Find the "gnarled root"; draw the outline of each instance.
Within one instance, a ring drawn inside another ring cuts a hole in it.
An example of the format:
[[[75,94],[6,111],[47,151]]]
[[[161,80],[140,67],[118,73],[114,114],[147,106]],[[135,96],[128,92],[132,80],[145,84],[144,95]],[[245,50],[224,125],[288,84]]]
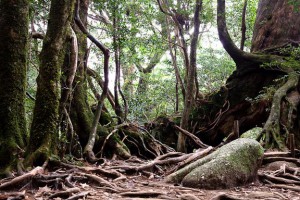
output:
[[[287,96],[288,91],[296,87],[298,83],[299,79],[299,75],[294,72],[289,73],[289,74],[287,82],[276,91],[273,97],[273,99],[270,113],[268,118],[258,139],[260,139],[264,133],[266,135],[265,140],[267,147],[272,147],[273,144],[276,148],[277,147],[282,150],[286,148],[286,145],[282,136],[280,133],[281,127],[280,128],[281,109],[281,105],[282,99],[286,96]]]

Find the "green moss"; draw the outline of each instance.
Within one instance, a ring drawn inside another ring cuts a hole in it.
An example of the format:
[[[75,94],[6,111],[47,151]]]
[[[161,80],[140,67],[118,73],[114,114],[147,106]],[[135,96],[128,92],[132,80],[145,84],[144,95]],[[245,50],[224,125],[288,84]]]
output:
[[[14,168],[15,161],[20,154],[25,145],[27,133],[25,113],[25,101],[27,53],[28,35],[28,16],[29,4],[27,0],[21,0],[17,2],[6,0],[0,1],[1,14],[0,27],[6,27],[0,29],[0,100],[0,171],[5,174],[10,170]]]
[[[260,164],[259,159],[263,154],[264,151],[260,144],[254,140],[248,139],[238,139],[220,148],[211,154],[191,164],[168,176],[167,179],[168,182],[175,182],[179,183],[182,181],[183,185],[191,187],[196,187],[212,189],[221,188],[225,188],[244,184],[248,182],[255,177],[255,174]]]
[[[37,82],[36,105],[35,103],[34,113],[31,130],[29,144],[26,155],[28,165],[45,160],[51,153],[57,153],[58,132],[59,110],[60,86],[60,73],[63,62],[64,54],[64,46],[66,38],[67,28],[70,23],[70,16],[72,12],[72,5],[74,0],[63,1],[57,0],[52,1],[49,17],[49,22],[47,31],[40,57],[40,65],[39,74]]]

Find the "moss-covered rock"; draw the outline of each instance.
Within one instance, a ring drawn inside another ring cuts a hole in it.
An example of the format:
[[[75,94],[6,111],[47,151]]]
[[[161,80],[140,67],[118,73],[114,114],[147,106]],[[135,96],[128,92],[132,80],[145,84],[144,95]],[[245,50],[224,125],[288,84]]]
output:
[[[257,170],[261,163],[260,161],[263,154],[264,150],[258,142],[252,139],[242,138],[230,143],[222,147],[216,151],[209,155],[195,162],[176,172],[172,174],[167,177],[167,182],[181,182],[185,186],[197,188],[213,189],[226,188],[243,185],[248,183],[254,180],[256,176]]]

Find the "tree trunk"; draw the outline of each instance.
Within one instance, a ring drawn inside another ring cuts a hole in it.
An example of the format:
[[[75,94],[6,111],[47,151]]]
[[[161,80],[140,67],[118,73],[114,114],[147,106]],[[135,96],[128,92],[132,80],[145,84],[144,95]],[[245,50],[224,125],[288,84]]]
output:
[[[21,153],[25,146],[27,133],[25,114],[26,72],[26,64],[28,40],[28,33],[29,17],[28,13],[29,7],[29,2],[26,0],[13,1],[5,0],[1,0],[0,3],[0,79],[0,176],[3,174],[8,174],[11,170],[13,164],[16,164],[18,156]]]
[[[202,1],[200,0],[196,0],[195,10],[194,17],[194,30],[191,43],[190,52],[189,65],[187,69],[187,75],[186,79],[187,81],[185,95],[184,108],[180,124],[180,127],[186,130],[188,129],[188,122],[191,111],[193,106],[194,106],[195,96],[195,84],[196,68],[197,62],[196,64],[197,55],[196,57],[198,38],[199,34],[200,20],[200,14],[202,11]],[[186,152],[185,140],[185,136],[181,133],[179,133],[178,138],[177,147],[177,151]]]
[[[27,165],[36,164],[40,165],[48,158],[50,154],[55,154],[57,149],[58,135],[59,108],[60,90],[60,72],[63,64],[64,48],[67,32],[70,27],[70,23],[75,0],[68,0],[64,1],[56,0],[52,0],[51,4],[47,32],[43,43],[43,47],[40,56],[40,66],[39,75],[37,81],[37,89],[36,100],[29,144],[27,152]]]
[[[300,43],[300,35],[299,33],[300,29],[299,25],[300,21],[300,15],[299,11],[296,11],[293,5],[287,0],[261,0],[258,5],[257,16],[254,28],[252,43],[252,47],[251,48],[252,52],[257,52],[269,49],[275,49],[283,46],[287,44]]]

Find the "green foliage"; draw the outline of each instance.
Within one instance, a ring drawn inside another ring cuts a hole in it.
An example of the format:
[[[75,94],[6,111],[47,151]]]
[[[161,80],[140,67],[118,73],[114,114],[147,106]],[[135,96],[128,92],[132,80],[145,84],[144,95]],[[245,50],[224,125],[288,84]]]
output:
[[[288,45],[288,46],[274,50],[275,52],[276,53],[286,57],[283,58],[285,59],[279,60],[275,60],[271,62],[265,63],[260,67],[266,68],[270,68],[270,69],[274,68],[291,69],[299,71],[300,67],[300,48],[298,47],[294,47],[290,45]]]
[[[211,48],[204,48],[199,50],[199,55],[201,55],[197,62],[199,67],[197,68],[197,72],[200,92],[205,93],[211,93],[219,90],[221,86],[225,86],[225,82],[228,77],[233,71],[235,69],[235,65],[231,58],[229,58],[228,54],[227,56],[224,50],[215,50]]]
[[[294,10],[295,12],[299,12],[300,2],[297,0],[288,0],[288,2],[289,4],[294,6]]]
[[[146,92],[141,95],[137,94],[131,99],[129,99],[129,106],[130,114],[129,119],[140,122],[145,122],[153,119],[159,116],[164,115],[169,115],[174,113],[175,107],[175,83],[174,74],[170,68],[159,68],[149,75],[148,80],[149,86]]]
[[[115,70],[114,55],[114,47],[119,45],[123,80],[121,81],[129,106],[129,118],[138,121],[144,121],[154,118],[159,115],[173,113],[175,109],[175,77],[171,59],[167,50],[166,21],[166,17],[159,9],[156,1],[146,0],[137,0],[133,1],[117,0],[111,1],[93,0],[90,6],[89,31],[100,41],[110,48],[111,52],[110,67],[110,89],[113,90],[114,74]],[[197,68],[198,79],[200,92],[205,94],[216,91],[225,84],[225,81],[235,68],[234,63],[222,48],[218,40],[216,28],[216,5],[213,1],[207,0],[203,0],[203,11],[201,14],[201,31],[203,31],[198,51]],[[240,32],[240,26],[243,2],[235,0],[227,1],[227,21],[234,40],[239,44]],[[39,32],[45,32],[50,4],[50,0],[31,0],[31,19],[34,21],[35,27]],[[38,73],[38,57],[41,47],[41,42],[36,40],[31,40],[31,46],[28,79],[28,87],[27,91],[34,96],[36,88],[35,80]],[[252,30],[256,14],[256,9],[258,0],[248,0],[247,15],[247,37],[246,46],[250,49],[250,40],[252,36]],[[192,20],[194,12],[194,1],[190,0],[179,3],[178,1],[169,1],[169,9],[175,8],[179,13]],[[89,60],[89,67],[94,68],[96,72],[103,76],[102,62],[103,56],[99,49],[92,45],[92,51]],[[144,74],[139,72],[136,67],[138,65],[145,69],[153,58],[159,54],[163,55],[161,60],[157,65],[153,72],[149,74]],[[182,78],[185,74],[184,61],[180,55],[180,49],[178,46],[177,51],[177,62]],[[148,85],[144,93],[138,93],[137,90],[140,76],[146,79]],[[34,102],[28,98],[26,102],[27,112],[27,118],[30,123]],[[90,105],[96,102],[91,91],[89,92],[88,101]],[[180,89],[179,89],[180,109],[183,101]],[[169,24],[172,37],[174,37],[173,24]],[[106,16],[108,21],[104,22],[99,16]],[[101,94],[101,88],[95,83],[96,88]],[[113,41],[114,34],[118,38],[115,44]],[[113,19],[116,19],[116,27],[113,26]],[[187,40],[188,46],[191,40]],[[194,24],[190,24],[191,28]],[[120,103],[124,102],[120,99]]]
[[[239,47],[241,35],[242,10],[243,8],[243,2],[245,1],[235,0],[230,0],[225,2],[227,3],[226,10],[226,15],[228,28],[232,38],[236,43]],[[258,1],[259,0],[248,0],[247,6],[246,19],[246,40],[245,45],[246,49],[250,49],[251,45],[252,34],[256,17],[256,12]]]
[[[288,76],[284,76],[280,78],[274,80],[274,84],[267,87],[263,87],[263,88],[259,93],[259,95],[254,98],[249,98],[249,97],[245,99],[247,101],[253,104],[258,103],[263,100],[269,101],[272,100],[275,93],[278,89],[279,88],[285,83]]]

